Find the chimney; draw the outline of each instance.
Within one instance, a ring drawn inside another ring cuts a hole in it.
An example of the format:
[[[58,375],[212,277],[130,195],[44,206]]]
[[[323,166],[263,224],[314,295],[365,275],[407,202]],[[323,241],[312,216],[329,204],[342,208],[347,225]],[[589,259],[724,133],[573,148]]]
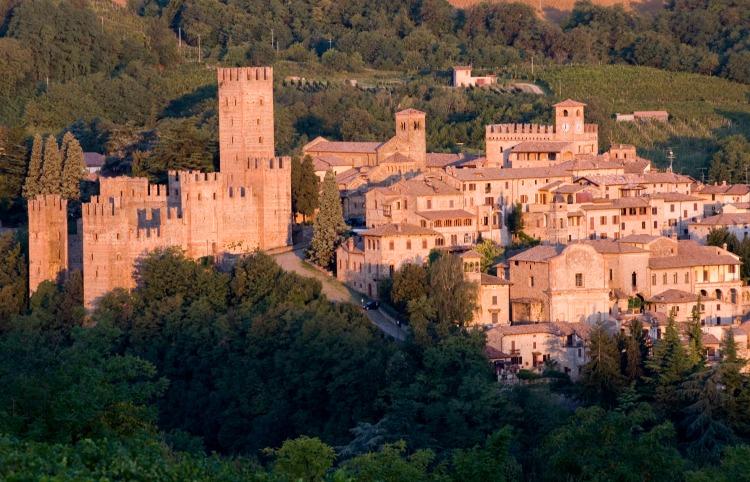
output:
[[[726,251],[728,247],[727,243],[723,243],[722,245],[722,249]]]

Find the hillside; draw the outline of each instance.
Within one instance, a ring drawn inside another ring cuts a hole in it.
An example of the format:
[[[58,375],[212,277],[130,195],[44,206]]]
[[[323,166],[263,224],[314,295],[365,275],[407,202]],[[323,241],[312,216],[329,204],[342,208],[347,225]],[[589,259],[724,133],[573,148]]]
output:
[[[447,0],[454,8],[465,9],[473,7],[481,3],[522,3],[528,5],[533,8],[538,12],[542,12],[546,18],[556,21],[560,20],[568,13],[572,10],[577,0]],[[594,5],[609,7],[618,5],[622,5],[627,9],[632,9],[641,12],[652,12],[658,10],[663,7],[663,2],[659,0],[591,0]]]
[[[545,69],[539,77],[549,92],[560,98],[570,97],[589,103],[589,120],[599,124],[603,148],[611,142],[631,143],[637,146],[640,154],[653,159],[662,165],[666,164],[666,149],[671,147],[676,154],[675,168],[700,177],[715,149],[716,140],[723,136],[736,133],[750,134],[750,86],[715,77],[665,71],[651,68],[616,65],[612,66],[560,67]],[[615,123],[614,113],[628,113],[635,110],[668,110],[671,116],[669,124],[645,124]]]

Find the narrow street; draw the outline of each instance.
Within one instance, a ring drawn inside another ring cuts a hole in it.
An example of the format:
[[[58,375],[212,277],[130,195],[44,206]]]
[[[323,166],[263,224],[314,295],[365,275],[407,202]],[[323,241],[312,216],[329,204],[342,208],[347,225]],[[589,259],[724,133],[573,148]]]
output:
[[[295,250],[273,255],[277,262],[284,270],[295,272],[301,276],[318,279],[322,284],[323,293],[332,301],[343,303],[351,303],[357,306],[361,306],[362,295],[351,290],[337,280],[314,268],[304,261],[304,248],[299,248]],[[379,309],[365,311],[366,316],[384,333],[398,340],[403,340],[407,337],[405,331],[395,323],[394,319]]]

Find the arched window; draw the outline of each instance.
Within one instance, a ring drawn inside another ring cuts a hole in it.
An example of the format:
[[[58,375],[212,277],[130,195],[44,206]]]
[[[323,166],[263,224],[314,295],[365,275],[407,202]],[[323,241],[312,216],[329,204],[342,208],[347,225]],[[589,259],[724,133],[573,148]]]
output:
[[[637,285],[637,276],[636,272],[632,272],[631,277],[631,283],[632,287],[636,287]]]
[[[569,115],[568,110],[566,109],[564,110],[563,111],[563,115],[564,117],[568,117]]]

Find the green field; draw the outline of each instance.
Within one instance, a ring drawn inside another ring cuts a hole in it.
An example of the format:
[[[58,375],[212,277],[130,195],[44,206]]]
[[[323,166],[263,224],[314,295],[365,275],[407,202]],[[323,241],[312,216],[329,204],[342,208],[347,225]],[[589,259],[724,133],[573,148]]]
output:
[[[665,71],[651,68],[614,65],[615,66],[551,67],[544,70],[537,76],[548,92],[558,98],[572,98],[589,103],[588,120],[599,124],[602,149],[612,143],[629,143],[637,146],[640,155],[650,158],[663,167],[666,163],[666,150],[671,147],[676,155],[675,169],[700,177],[715,149],[716,140],[726,135],[736,133],[750,134],[750,86],[715,77]],[[668,110],[671,116],[669,124],[635,124],[614,122],[614,113],[628,113],[635,110]]]

